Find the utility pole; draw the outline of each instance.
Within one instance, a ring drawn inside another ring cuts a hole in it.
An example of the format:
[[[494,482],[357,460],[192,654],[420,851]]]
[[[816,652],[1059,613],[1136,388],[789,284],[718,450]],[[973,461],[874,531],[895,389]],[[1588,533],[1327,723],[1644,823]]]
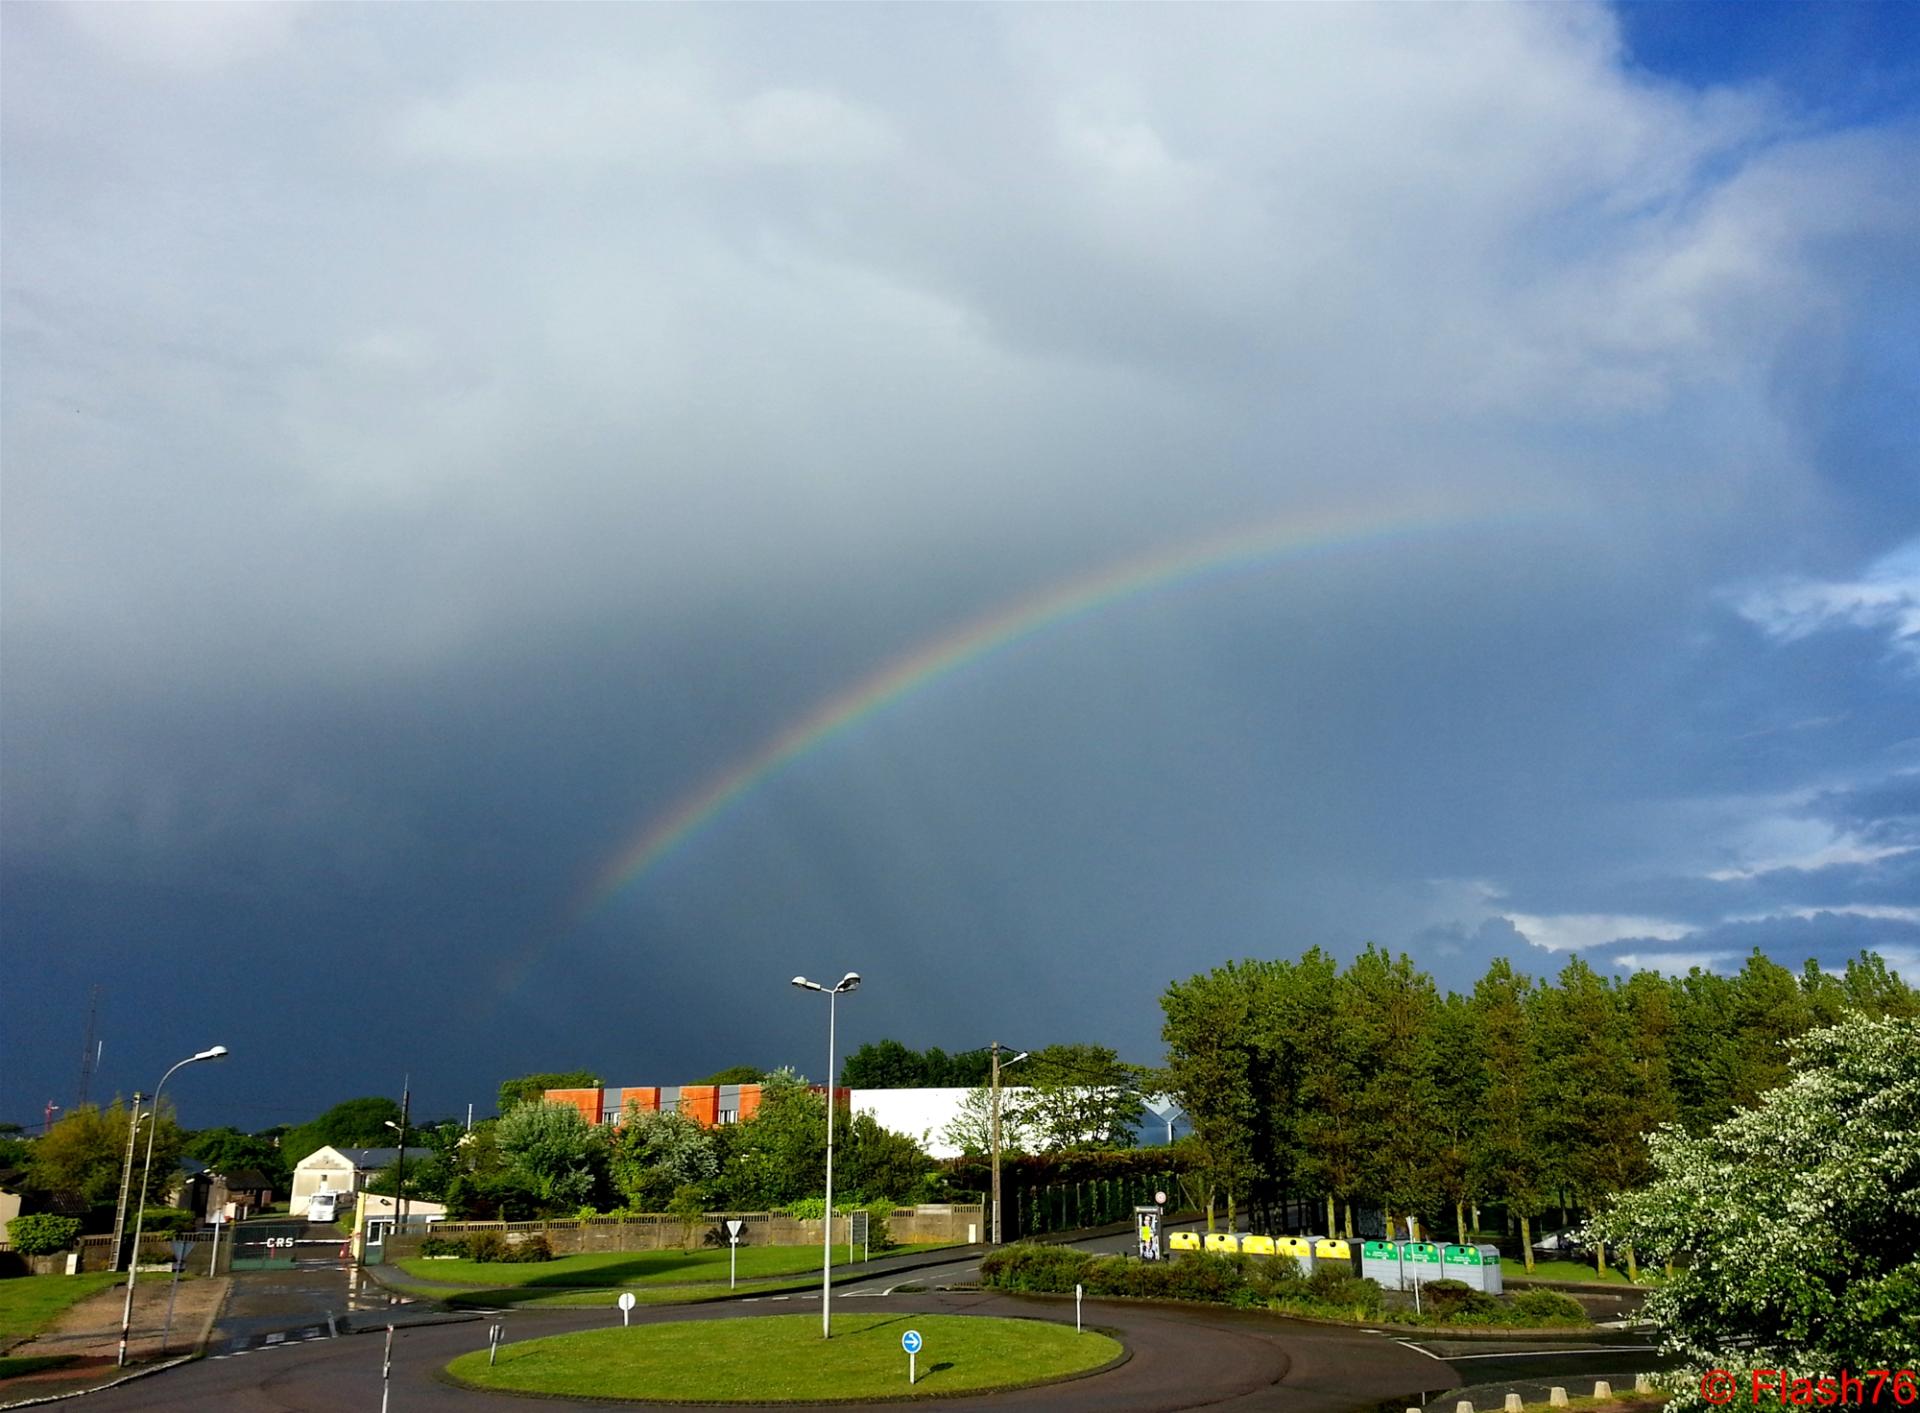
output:
[[[1001,1135],[1000,1102],[1000,1043],[996,1040],[991,1043],[991,1188],[992,1212],[989,1237],[990,1244],[997,1247],[1001,1242],[1001,1180],[1000,1157]]]
[[[403,1078],[402,1118],[400,1128],[400,1148],[397,1165],[398,1181],[398,1190],[396,1210],[399,1232],[404,1235],[406,1229],[407,1205],[405,1186],[406,1143],[410,1111],[410,1075]]]
[[[123,1177],[116,1209],[110,1271],[118,1271],[120,1267],[124,1222],[131,1180],[131,1167],[143,1096],[136,1090],[132,1097],[132,1107],[129,1113],[127,1147],[123,1167]]]
[[[61,1110],[61,1106],[49,1099],[45,1106],[43,1122],[43,1135],[51,1130],[53,1122],[53,1115]]]

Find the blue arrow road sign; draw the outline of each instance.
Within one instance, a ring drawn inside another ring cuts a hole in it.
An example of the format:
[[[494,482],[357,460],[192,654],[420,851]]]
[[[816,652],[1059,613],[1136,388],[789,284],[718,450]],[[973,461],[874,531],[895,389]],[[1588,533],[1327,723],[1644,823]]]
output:
[[[901,1338],[901,1344],[904,1351],[915,1355],[922,1347],[922,1338],[918,1331],[909,1329],[903,1332]]]

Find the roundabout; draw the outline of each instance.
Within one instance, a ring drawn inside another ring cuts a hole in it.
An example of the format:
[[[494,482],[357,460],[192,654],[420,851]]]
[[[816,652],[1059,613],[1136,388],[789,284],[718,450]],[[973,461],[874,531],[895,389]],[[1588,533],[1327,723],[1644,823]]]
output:
[[[834,1338],[823,1341],[817,1319],[802,1314],[676,1322],[582,1331],[503,1345],[491,1364],[488,1351],[474,1351],[451,1361],[446,1376],[465,1387],[512,1393],[639,1402],[756,1403],[808,1404],[938,1398],[1027,1388],[1096,1373],[1125,1360],[1125,1346],[1106,1334],[1040,1319],[1000,1316],[866,1311],[834,1318]]]

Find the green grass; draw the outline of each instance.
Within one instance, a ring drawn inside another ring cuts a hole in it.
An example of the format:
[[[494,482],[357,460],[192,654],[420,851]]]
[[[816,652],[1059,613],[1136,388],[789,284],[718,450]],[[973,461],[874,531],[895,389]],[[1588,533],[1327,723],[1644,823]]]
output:
[[[33,1335],[50,1326],[57,1317],[72,1305],[88,1296],[124,1280],[124,1276],[110,1272],[95,1272],[76,1275],[21,1276],[0,1280],[0,1346]]]
[[[440,1287],[386,1277],[382,1284],[400,1293],[434,1301],[454,1309],[529,1308],[613,1308],[620,1292],[617,1288],[569,1289],[557,1287]],[[800,1279],[741,1282],[736,1289],[710,1282],[693,1285],[639,1287],[632,1290],[639,1306],[706,1303],[739,1297],[817,1289],[816,1282]]]
[[[414,1278],[437,1283],[497,1289],[513,1287],[600,1288],[678,1285],[729,1280],[729,1256],[726,1250],[585,1253],[537,1263],[486,1263],[460,1259],[408,1259],[393,1264]],[[821,1247],[765,1246],[738,1249],[738,1276],[744,1281],[819,1271],[821,1262]],[[896,1246],[887,1255],[937,1249],[940,1244]],[[846,1247],[835,1247],[834,1266],[847,1266]]]
[[[62,1367],[74,1362],[77,1356],[69,1355],[53,1355],[55,1356],[0,1357],[0,1380]]]
[[[861,1314],[835,1318],[833,1340],[822,1341],[818,1317],[801,1315],[661,1324],[587,1331],[501,1346],[496,1367],[489,1368],[485,1349],[461,1356],[447,1367],[450,1377],[476,1387],[526,1393],[617,1399],[812,1402],[827,1399],[928,1396],[1040,1383],[1099,1368],[1122,1356],[1122,1345],[1105,1335],[1046,1322],[969,1316]],[[926,1341],[918,1357],[919,1382],[912,1388],[907,1385],[908,1359],[900,1346],[901,1333],[912,1327]]]

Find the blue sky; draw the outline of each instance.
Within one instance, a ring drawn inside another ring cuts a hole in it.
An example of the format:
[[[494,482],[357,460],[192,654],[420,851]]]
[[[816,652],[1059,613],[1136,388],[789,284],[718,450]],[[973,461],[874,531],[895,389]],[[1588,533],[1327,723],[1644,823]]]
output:
[[[180,1054],[225,1042],[236,1061],[181,1085],[189,1121],[266,1125],[412,1076],[428,1111],[483,1107],[504,1075],[588,1064],[616,1083],[678,1082],[734,1062],[821,1068],[819,1018],[785,983],[795,971],[869,978],[842,1016],[848,1044],[1103,1041],[1152,1062],[1165,983],[1235,957],[1389,944],[1459,987],[1498,953],[1543,974],[1577,953],[1615,970],[1881,954],[1920,974],[1920,509],[1913,6],[615,8],[21,7],[2,9],[0,274],[0,921],[9,961],[0,1036],[0,1116],[27,1121],[74,1091],[89,987],[100,984],[105,1091],[143,1088]],[[631,886],[584,914],[577,902],[628,842],[853,685],[1011,604],[1250,527],[1326,521],[1404,527],[1173,584],[1034,634],[869,714],[745,795]]]

